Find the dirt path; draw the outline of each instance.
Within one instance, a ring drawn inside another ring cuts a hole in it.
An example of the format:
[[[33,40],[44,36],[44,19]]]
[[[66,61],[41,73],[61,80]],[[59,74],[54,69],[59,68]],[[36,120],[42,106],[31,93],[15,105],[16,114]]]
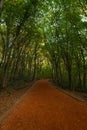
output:
[[[12,111],[6,120],[3,122],[1,130],[87,130],[87,105],[82,102],[76,100],[60,91],[60,90],[55,89],[49,82],[45,80],[41,80],[39,81],[38,81],[33,85],[32,89],[28,91],[28,92],[23,98],[16,106]]]

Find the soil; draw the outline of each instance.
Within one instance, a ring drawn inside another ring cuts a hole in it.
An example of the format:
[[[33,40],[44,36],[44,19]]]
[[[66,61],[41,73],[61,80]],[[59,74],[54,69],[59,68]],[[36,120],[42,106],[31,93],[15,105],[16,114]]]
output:
[[[33,85],[31,89],[29,89],[26,93],[21,99],[12,109],[9,114],[6,118],[1,125],[1,130],[87,130],[87,107],[86,103],[79,100],[76,100],[71,94],[71,96],[66,93],[62,91],[57,89],[46,80],[39,80]]]
[[[56,88],[57,89],[72,97],[72,98],[76,98],[75,99],[85,103],[86,105],[87,103],[87,93],[85,92],[72,91],[67,89],[66,90],[64,89],[59,88],[61,87],[55,86]]]
[[[4,89],[0,90],[0,125],[2,121],[3,121],[10,110],[16,103],[16,102],[20,101],[19,100],[27,91],[32,85],[34,83],[21,83],[19,84],[13,88],[11,87]]]

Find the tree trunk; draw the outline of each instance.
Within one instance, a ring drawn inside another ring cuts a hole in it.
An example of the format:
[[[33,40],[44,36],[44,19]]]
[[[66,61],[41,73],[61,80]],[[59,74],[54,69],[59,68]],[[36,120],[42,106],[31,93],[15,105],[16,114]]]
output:
[[[79,48],[81,49],[81,53],[83,61],[83,87],[86,88],[86,63],[84,53],[82,49],[83,48]]]
[[[69,68],[68,71],[68,77],[69,85],[68,85],[71,90],[72,90],[72,79],[71,68]]]
[[[0,19],[1,19],[2,9],[4,1],[5,0],[0,0]],[[1,20],[0,21],[1,23]]]
[[[86,70],[85,61],[83,64],[83,87],[86,88]]]
[[[66,71],[68,72],[68,87],[72,90],[73,89],[72,86],[72,67],[71,58],[68,52],[65,52],[65,58],[63,57],[64,62],[66,67]]]
[[[37,54],[37,50],[38,44],[36,42],[34,53],[34,68],[32,80],[34,80],[36,77],[36,66]]]
[[[36,57],[35,55],[34,62],[34,68],[32,80],[34,80],[36,77]]]
[[[61,85],[62,81],[62,74],[60,62],[59,60],[59,73],[60,81],[59,81]]]

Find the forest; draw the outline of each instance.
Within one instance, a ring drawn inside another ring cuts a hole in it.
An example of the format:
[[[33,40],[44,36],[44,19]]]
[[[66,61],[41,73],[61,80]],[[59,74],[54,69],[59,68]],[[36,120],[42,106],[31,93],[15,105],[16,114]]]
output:
[[[30,82],[34,80],[41,79],[49,79],[53,80],[56,84],[65,89],[75,90],[82,91],[87,91],[87,1],[85,0],[0,0],[0,88],[6,88],[15,83],[21,81]]]

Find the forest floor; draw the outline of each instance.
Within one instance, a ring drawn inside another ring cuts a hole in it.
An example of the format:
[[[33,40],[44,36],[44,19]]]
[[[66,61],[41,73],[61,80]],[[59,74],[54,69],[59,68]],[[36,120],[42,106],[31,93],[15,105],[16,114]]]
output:
[[[21,99],[12,109],[9,114],[3,122],[1,126],[1,130],[87,130],[87,105],[86,103],[79,100],[77,100],[71,96],[70,96],[62,91],[57,89],[50,83],[46,80],[39,80],[41,81],[37,81],[26,93]]]

